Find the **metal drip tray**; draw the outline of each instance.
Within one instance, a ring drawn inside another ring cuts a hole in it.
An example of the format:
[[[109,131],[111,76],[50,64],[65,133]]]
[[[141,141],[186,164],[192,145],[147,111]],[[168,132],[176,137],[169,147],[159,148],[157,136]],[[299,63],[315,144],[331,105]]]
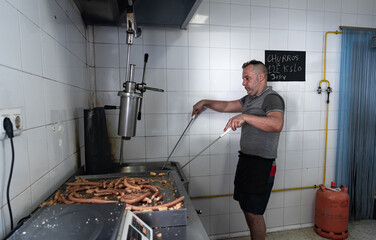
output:
[[[176,171],[186,191],[188,192],[189,186],[188,187],[189,182],[181,168],[179,163],[178,162],[174,162],[172,161],[167,163],[162,171],[162,168],[165,163],[164,161],[160,162],[132,162],[119,165],[108,172],[109,173],[130,173],[151,172],[161,172],[172,171]]]
[[[45,206],[40,209],[11,235],[8,239],[54,239],[58,240],[75,239],[115,239],[124,213],[124,203],[108,203],[106,204],[84,204],[62,205],[55,205]]]

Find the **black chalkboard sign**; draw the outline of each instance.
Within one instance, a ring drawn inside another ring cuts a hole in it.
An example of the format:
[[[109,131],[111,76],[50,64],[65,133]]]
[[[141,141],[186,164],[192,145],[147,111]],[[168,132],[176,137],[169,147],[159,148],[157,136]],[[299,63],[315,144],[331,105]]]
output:
[[[265,50],[265,64],[268,69],[268,81],[305,81],[305,72],[306,52],[302,51],[277,51]]]

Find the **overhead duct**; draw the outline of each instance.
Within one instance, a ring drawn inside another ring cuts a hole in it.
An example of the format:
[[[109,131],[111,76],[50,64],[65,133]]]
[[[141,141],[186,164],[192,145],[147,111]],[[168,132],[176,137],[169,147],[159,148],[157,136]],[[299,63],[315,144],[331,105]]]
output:
[[[81,13],[83,21],[87,25],[121,26],[125,26],[126,22],[126,16],[127,8],[132,7],[134,13],[137,26],[165,27],[185,29],[202,1],[203,0],[128,0],[74,0],[74,1]]]

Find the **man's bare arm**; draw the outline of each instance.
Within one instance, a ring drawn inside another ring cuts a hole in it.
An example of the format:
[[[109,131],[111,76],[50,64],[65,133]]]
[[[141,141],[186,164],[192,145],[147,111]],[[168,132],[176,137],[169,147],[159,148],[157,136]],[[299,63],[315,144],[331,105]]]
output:
[[[204,107],[207,107],[213,110],[220,112],[240,112],[242,111],[242,107],[239,100],[230,101],[226,101],[210,100],[205,99],[196,103],[193,107],[192,115],[196,115],[202,111]]]

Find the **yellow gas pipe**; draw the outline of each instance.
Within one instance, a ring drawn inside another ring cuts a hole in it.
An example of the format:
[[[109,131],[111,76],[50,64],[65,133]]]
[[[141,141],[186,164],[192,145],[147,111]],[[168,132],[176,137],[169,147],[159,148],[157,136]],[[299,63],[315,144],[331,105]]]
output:
[[[321,83],[326,81],[327,85],[327,92],[329,93],[331,92],[330,83],[326,78],[326,57],[327,41],[327,37],[328,33],[332,33],[339,34],[343,32],[335,31],[327,31],[325,35],[325,40],[324,61],[324,79],[319,82],[319,86],[320,92],[321,94]],[[325,186],[326,178],[326,170],[327,150],[327,143],[328,127],[328,123],[329,103],[329,94],[328,96],[327,104],[326,121],[326,127],[325,142],[325,146],[324,167],[324,172],[323,183]],[[272,190],[272,192],[276,192],[294,190],[308,189],[313,188],[317,188],[318,186],[319,185],[314,185],[312,186],[300,187],[292,188],[288,188]],[[215,195],[203,196],[191,197],[191,199],[196,199],[213,198],[220,197],[233,196],[233,194],[224,194],[220,195]]]

